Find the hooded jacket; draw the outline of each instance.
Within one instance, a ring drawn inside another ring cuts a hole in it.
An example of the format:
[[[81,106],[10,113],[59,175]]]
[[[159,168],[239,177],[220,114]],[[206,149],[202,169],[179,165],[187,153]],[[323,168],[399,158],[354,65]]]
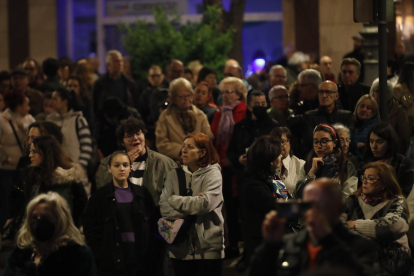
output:
[[[80,164],[85,168],[88,164],[89,160],[91,159],[92,149],[92,142],[89,127],[86,120],[83,116],[82,111],[73,111],[72,108],[69,112],[62,116],[58,113],[54,112],[47,116],[46,120],[54,123],[61,128],[63,134],[65,138],[63,142],[62,147],[67,155],[72,159],[72,161]]]
[[[219,165],[215,164],[199,169],[193,173],[188,170],[187,166],[182,166],[185,172],[187,183],[187,188],[191,187],[193,196],[179,196],[179,182],[177,176],[176,169],[169,172],[160,200],[161,213],[164,220],[173,221],[183,218],[188,215],[196,215],[196,223],[191,227],[185,240],[178,244],[174,244],[170,245],[170,257],[183,260],[218,259],[224,258],[224,220],[221,212],[223,203],[222,186],[222,178]]]
[[[80,165],[76,164],[75,166],[67,170],[58,167],[53,174],[51,183],[41,183],[38,194],[52,192],[56,192],[66,200],[71,210],[75,225],[79,227],[80,223],[80,218],[86,206],[88,200],[82,181],[85,177],[85,173],[83,169]],[[23,217],[28,204],[33,198],[33,188],[34,184],[31,178],[31,171],[35,168],[31,167],[27,167],[20,170],[13,183],[10,197],[10,217],[12,218]]]

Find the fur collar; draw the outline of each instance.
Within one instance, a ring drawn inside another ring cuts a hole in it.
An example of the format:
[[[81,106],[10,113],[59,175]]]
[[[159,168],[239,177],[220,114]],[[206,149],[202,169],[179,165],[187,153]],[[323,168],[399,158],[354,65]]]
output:
[[[53,183],[56,184],[66,184],[69,182],[73,182],[82,183],[86,176],[85,170],[83,169],[81,165],[77,164],[76,164],[71,168],[67,170],[66,170],[60,167],[58,167],[55,171],[53,175]]]

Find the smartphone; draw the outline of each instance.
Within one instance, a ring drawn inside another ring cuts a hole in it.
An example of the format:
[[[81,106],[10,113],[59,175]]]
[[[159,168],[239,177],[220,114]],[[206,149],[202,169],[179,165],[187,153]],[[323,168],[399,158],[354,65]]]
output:
[[[306,212],[307,211],[312,207],[312,202],[305,202],[301,200],[289,199],[291,200],[283,201],[277,201],[277,208],[278,216],[288,219],[290,219],[294,220],[302,218]]]

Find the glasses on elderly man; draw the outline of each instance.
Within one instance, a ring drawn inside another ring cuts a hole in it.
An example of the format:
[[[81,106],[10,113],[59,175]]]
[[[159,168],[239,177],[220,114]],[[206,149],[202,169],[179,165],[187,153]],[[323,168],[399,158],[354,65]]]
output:
[[[333,94],[337,93],[336,91],[326,90],[318,90],[318,93],[321,95],[325,94],[329,96],[331,96]]]

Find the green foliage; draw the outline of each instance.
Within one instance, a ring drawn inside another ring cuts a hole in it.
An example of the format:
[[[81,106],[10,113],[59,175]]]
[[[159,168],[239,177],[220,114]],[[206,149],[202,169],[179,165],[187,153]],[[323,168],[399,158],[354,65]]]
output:
[[[149,67],[155,64],[160,66],[164,69],[171,59],[180,59],[185,65],[194,60],[199,60],[204,66],[208,66],[216,69],[220,77],[223,71],[224,64],[228,57],[228,53],[232,49],[234,29],[230,29],[223,33],[219,31],[219,26],[222,15],[221,9],[216,6],[209,6],[205,12],[203,22],[188,22],[184,24],[180,24],[180,17],[176,15],[169,19],[164,9],[160,7],[156,7],[153,11],[155,23],[145,22],[147,21],[139,19],[133,24],[123,24],[119,25],[119,29],[123,35],[123,43],[126,50],[131,59],[131,63],[134,75],[141,79],[145,79],[147,75]]]

